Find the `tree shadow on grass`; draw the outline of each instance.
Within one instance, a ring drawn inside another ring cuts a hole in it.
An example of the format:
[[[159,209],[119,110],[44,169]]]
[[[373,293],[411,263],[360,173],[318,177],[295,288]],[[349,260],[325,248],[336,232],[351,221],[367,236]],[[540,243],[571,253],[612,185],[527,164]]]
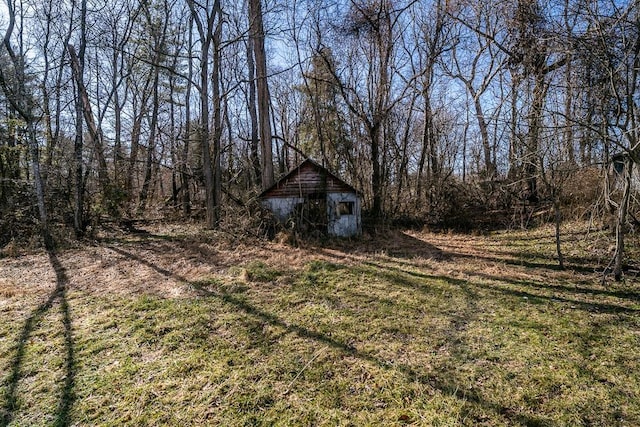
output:
[[[166,269],[155,265],[154,263],[135,254],[117,247],[107,246],[113,251],[121,255],[153,269],[163,275],[187,283],[202,297],[219,300],[234,310],[239,311],[263,323],[280,328],[301,338],[308,339],[335,349],[345,354],[376,365],[385,370],[394,370],[402,374],[410,382],[417,382],[434,388],[446,395],[452,396],[466,403],[480,407],[485,411],[493,412],[496,416],[505,418],[509,423],[535,426],[540,425],[545,425],[546,421],[543,417],[538,417],[520,413],[515,409],[506,407],[487,400],[474,390],[465,389],[450,378],[426,372],[423,368],[401,363],[391,362],[379,357],[372,352],[359,349],[354,345],[305,326],[290,322],[230,292],[210,289],[208,282],[189,282],[185,278]]]
[[[194,285],[196,289],[204,296],[221,300],[228,305],[272,326],[276,326],[305,339],[309,339],[329,346],[345,354],[376,365],[385,370],[394,370],[404,375],[409,382],[418,382],[430,386],[446,395],[453,396],[458,399],[481,407],[507,419],[513,423],[535,426],[545,424],[545,419],[518,413],[514,410],[486,400],[478,393],[472,390],[465,389],[450,379],[429,373],[421,369],[406,364],[387,361],[366,350],[359,350],[355,346],[300,325],[290,323],[273,314],[253,305],[242,299],[232,294],[213,291],[202,286]]]
[[[465,291],[470,288],[481,289],[491,292],[508,296],[524,298],[534,301],[543,301],[568,304],[574,308],[590,312],[600,312],[614,314],[640,314],[640,309],[604,302],[593,302],[576,299],[576,295],[589,294],[613,296],[635,300],[636,294],[619,293],[612,291],[594,291],[582,289],[574,289],[567,286],[561,286],[547,285],[534,282],[505,277],[501,277],[475,272],[464,272],[495,283],[490,283],[454,278],[443,275],[433,275],[399,268],[374,262],[363,263],[372,268],[379,269],[381,276],[392,282],[408,288],[424,292],[429,291],[429,284],[425,281],[441,281]],[[540,293],[557,290],[556,294],[551,295]],[[563,295],[560,293],[567,293],[575,295]]]
[[[559,293],[563,293],[596,297],[612,297],[630,301],[636,303],[640,301],[640,293],[632,290],[626,290],[588,287],[586,286],[570,285],[558,283],[551,284],[530,280],[524,280],[500,276],[492,275],[480,272],[465,272],[466,274],[479,277],[479,278],[494,281],[498,281],[503,282],[524,288],[546,291],[553,291]],[[605,307],[605,311],[616,311],[615,306]],[[625,311],[622,306],[620,311]],[[634,311],[640,311],[640,310],[631,310]]]
[[[567,384],[573,388],[582,381],[598,382],[613,398],[618,393],[616,385],[608,376],[594,366],[594,352],[602,351],[603,345],[612,337],[608,333],[613,328],[625,328],[627,324],[635,326],[639,309],[608,301],[602,301],[598,292],[594,292],[597,301],[587,301],[576,299],[577,295],[590,294],[587,290],[575,290],[564,286],[558,289],[551,285],[477,273],[466,273],[470,275],[476,275],[478,280],[467,280],[438,275],[432,275],[414,271],[406,271],[396,267],[368,261],[363,270],[376,269],[378,276],[390,283],[423,293],[431,293],[440,286],[436,282],[442,282],[456,288],[467,297],[463,300],[466,305],[458,315],[450,314],[452,318],[451,336],[448,340],[449,348],[454,360],[463,360],[469,357],[468,348],[462,334],[468,323],[478,317],[473,314],[477,307],[483,309],[482,299],[490,300],[496,297],[513,299],[524,308],[532,304],[540,304],[547,307],[553,305],[562,310],[569,309],[585,312],[582,318],[588,321],[589,327],[583,327],[578,334],[548,336],[546,331],[538,331],[545,334],[546,339],[557,339],[564,343],[578,339],[577,353],[582,356],[582,361],[578,362],[577,369],[581,378]],[[591,403],[607,416],[623,417],[617,413],[626,414],[618,409],[610,413],[604,402],[597,399]],[[568,385],[552,379],[552,387],[540,388],[540,392],[554,397],[560,388]],[[598,424],[598,411],[587,411],[581,415],[585,425]],[[605,291],[604,295],[623,298],[628,295]],[[537,421],[534,417],[531,424],[527,420],[526,425],[537,425]],[[521,328],[517,323],[510,323],[510,326]],[[520,422],[523,418],[508,418]],[[558,315],[556,310],[551,310],[554,316]],[[548,292],[556,290],[553,295]],[[566,348],[572,348],[568,343]]]
[[[378,235],[374,240],[356,239],[352,240],[348,239],[332,238],[323,242],[308,241],[302,247],[308,248],[310,252],[317,253],[337,259],[340,259],[341,254],[346,259],[358,256],[381,256],[402,259],[415,259],[419,258],[430,259],[445,259],[448,257],[446,252],[434,245],[424,240],[420,239],[398,230],[393,230]]]
[[[502,263],[511,266],[524,267],[534,270],[567,271],[573,271],[584,274],[592,274],[597,272],[598,267],[590,264],[593,260],[582,258],[569,257],[565,259],[565,265],[564,269],[559,266],[558,262],[554,258],[546,257],[550,262],[537,262],[532,258],[543,258],[539,256],[532,257],[531,255],[523,253],[493,252],[496,256],[485,256],[474,254],[470,254],[451,252],[450,256],[454,259],[458,258],[465,259],[479,260],[498,263]]]
[[[8,379],[5,402],[0,413],[0,427],[8,426],[13,419],[18,406],[18,388],[21,378],[21,370],[26,354],[26,347],[29,339],[39,323],[56,303],[59,304],[64,330],[64,344],[65,348],[64,369],[65,376],[60,395],[53,425],[58,426],[66,426],[70,424],[70,412],[75,398],[73,390],[75,374],[74,345],[70,312],[66,292],[70,282],[65,269],[60,262],[54,252],[49,251],[49,260],[56,274],[56,287],[45,302],[36,308],[26,320],[17,341],[15,355],[10,367],[10,375]]]

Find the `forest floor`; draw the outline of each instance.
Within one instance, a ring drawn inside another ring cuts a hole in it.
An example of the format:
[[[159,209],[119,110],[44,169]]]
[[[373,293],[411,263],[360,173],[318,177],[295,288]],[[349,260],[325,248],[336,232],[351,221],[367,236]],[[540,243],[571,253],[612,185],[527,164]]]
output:
[[[485,236],[393,230],[375,238],[291,245],[248,238],[235,239],[187,225],[157,225],[136,234],[100,233],[95,241],[53,253],[15,253],[0,259],[0,425],[219,425],[223,426],[250,425],[531,425],[640,425],[640,243],[629,240],[630,269],[624,282],[602,281],[602,271],[611,257],[609,236],[575,224],[565,227],[563,239],[568,268],[557,269],[552,228],[494,233]]]

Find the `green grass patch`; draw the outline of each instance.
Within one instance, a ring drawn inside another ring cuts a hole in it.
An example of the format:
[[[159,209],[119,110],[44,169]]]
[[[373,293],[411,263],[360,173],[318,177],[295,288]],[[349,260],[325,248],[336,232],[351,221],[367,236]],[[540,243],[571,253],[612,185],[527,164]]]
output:
[[[267,282],[274,281],[283,274],[280,270],[271,267],[264,262],[260,261],[252,261],[247,264],[245,269],[248,280],[256,282]]]
[[[33,299],[5,298],[0,306],[0,425],[182,425],[327,425],[427,425],[432,426],[480,425],[581,426],[640,425],[640,294],[637,283],[628,282],[625,290],[600,286],[598,276],[575,279],[546,268],[554,246],[548,237],[503,234],[477,239],[477,248],[484,248],[487,260],[454,257],[441,267],[407,257],[374,256],[351,263],[311,259],[305,264],[288,270],[250,259],[244,268],[249,280],[211,274],[188,284],[193,293],[176,299],[153,295],[97,294],[73,288],[72,272],[68,291],[52,294],[48,305]],[[487,263],[494,257],[501,273],[481,270],[474,262]],[[502,265],[497,253],[509,254]]]

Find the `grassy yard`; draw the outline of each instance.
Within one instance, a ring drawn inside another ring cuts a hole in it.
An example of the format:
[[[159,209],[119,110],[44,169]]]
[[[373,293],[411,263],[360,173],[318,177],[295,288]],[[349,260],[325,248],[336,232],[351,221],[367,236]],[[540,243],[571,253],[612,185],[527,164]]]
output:
[[[441,426],[472,425],[587,426],[640,425],[640,278],[632,270],[625,283],[602,282],[601,270],[610,259],[605,236],[568,228],[565,233],[568,269],[556,269],[552,228],[481,236],[398,231],[373,239],[293,247],[277,243],[245,241],[234,245],[216,235],[176,226],[152,229],[146,234],[104,236],[93,244],[52,254],[28,254],[0,259],[0,425],[180,425],[343,425],[412,425]],[[637,242],[631,242],[630,264],[640,259]]]

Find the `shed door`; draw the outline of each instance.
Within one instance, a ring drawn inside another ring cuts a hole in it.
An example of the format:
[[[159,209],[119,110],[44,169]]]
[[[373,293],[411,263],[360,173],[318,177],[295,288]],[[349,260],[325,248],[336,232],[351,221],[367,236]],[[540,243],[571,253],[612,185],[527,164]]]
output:
[[[323,233],[327,233],[328,220],[326,195],[322,194],[310,194],[305,200],[301,207],[299,223],[304,231],[319,231]]]

